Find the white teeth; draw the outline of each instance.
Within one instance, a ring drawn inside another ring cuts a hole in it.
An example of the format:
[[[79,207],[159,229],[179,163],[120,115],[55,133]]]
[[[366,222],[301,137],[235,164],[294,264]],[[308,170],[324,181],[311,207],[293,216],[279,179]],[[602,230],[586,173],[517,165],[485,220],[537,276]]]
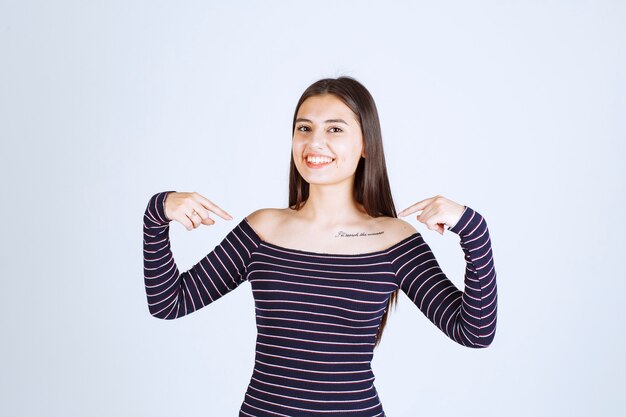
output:
[[[324,157],[313,157],[309,156],[308,158],[307,156],[307,161],[316,164],[327,163],[332,162],[333,159],[332,158]]]

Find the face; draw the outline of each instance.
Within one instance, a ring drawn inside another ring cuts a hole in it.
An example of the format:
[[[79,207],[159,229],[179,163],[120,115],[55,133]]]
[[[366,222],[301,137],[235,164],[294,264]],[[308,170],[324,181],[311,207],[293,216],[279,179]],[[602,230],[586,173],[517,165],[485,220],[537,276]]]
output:
[[[365,156],[363,139],[360,125],[355,114],[338,98],[331,94],[311,96],[303,102],[297,112],[292,142],[292,152],[295,165],[301,176],[310,184],[333,184],[352,179],[361,156]],[[311,160],[308,156],[316,156]]]

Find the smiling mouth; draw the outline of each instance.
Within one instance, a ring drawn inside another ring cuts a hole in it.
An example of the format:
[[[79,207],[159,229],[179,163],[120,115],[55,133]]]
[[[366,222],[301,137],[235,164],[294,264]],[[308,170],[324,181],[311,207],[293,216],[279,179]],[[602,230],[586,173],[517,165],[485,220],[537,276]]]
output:
[[[334,158],[329,160],[328,158],[319,158],[321,159],[315,158],[306,158],[305,161],[306,165],[311,168],[321,168],[329,165],[333,163],[335,160]]]

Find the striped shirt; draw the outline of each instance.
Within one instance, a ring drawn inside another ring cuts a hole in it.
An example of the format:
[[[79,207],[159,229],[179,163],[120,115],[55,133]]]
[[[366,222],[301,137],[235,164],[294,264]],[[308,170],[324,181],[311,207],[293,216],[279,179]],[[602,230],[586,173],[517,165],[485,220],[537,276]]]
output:
[[[166,191],[155,194],[150,200],[144,214],[144,274],[149,313],[160,319],[180,318],[214,302],[246,281],[250,282],[254,297],[257,331],[255,365],[238,416],[272,417],[277,416],[318,416],[385,417],[375,386],[371,364],[377,331],[391,293],[400,288],[430,321],[455,342],[471,348],[486,348],[495,336],[497,309],[496,275],[486,220],[467,205],[458,223],[449,230],[459,235],[466,262],[464,281],[465,289],[462,293],[443,273],[428,245],[418,231],[384,250],[359,254],[331,254],[285,248],[262,240],[245,218],[209,253],[189,270],[181,273],[173,259],[169,238],[169,222],[164,211]]]

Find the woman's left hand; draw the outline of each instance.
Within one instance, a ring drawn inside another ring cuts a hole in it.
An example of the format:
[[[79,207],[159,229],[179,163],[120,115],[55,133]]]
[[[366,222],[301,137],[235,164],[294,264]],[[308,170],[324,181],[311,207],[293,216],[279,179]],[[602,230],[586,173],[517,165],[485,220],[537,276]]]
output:
[[[459,221],[465,209],[465,206],[450,200],[438,194],[437,196],[420,201],[410,206],[398,213],[398,217],[408,215],[417,211],[423,210],[416,218],[430,229],[438,232],[443,236],[445,224],[451,228]]]

